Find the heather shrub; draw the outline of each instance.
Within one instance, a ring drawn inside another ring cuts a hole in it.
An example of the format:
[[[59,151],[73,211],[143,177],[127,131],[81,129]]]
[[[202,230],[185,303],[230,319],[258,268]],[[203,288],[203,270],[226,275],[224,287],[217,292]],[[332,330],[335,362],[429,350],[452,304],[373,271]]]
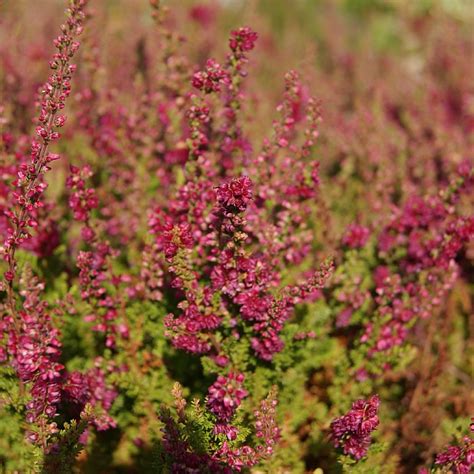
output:
[[[468,8],[435,2],[294,1],[218,2],[104,1],[70,0],[61,24],[60,1],[41,4],[8,1],[0,5],[0,220],[2,267],[0,294],[0,463],[2,472],[277,473],[469,473],[474,463],[472,385],[474,87],[470,78],[474,47]]]

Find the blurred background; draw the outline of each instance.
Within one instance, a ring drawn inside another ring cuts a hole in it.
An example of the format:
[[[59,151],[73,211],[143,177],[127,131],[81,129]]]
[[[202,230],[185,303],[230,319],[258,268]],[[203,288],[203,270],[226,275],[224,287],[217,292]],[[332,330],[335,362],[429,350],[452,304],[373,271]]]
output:
[[[349,74],[356,87],[370,87],[386,73],[386,63],[392,58],[402,59],[404,67],[412,74],[410,81],[425,66],[424,62],[430,55],[449,51],[451,56],[466,55],[472,59],[472,48],[468,51],[451,46],[459,35],[472,42],[474,32],[474,2],[467,0],[181,0],[161,2],[171,8],[165,21],[173,31],[186,37],[181,51],[200,65],[209,55],[222,59],[225,54],[229,30],[242,25],[249,25],[259,32],[260,39],[253,66],[258,70],[250,75],[265,84],[267,93],[278,94],[281,89],[272,86],[274,81],[281,82],[285,71],[294,68],[314,76],[314,68]],[[89,2],[93,18],[87,33],[95,47],[103,70],[109,73],[100,79],[109,86],[123,85],[123,81],[132,78],[141,54],[151,64],[158,55],[156,49],[160,46],[150,13],[148,0],[101,0]],[[63,0],[0,0],[0,55],[3,75],[12,72],[11,83],[15,82],[15,77],[24,68],[32,82],[42,79],[47,70],[45,60],[53,52],[51,41],[57,31],[58,23],[67,2]],[[312,92],[324,99],[326,84],[312,84]],[[118,73],[110,75],[111,68]]]

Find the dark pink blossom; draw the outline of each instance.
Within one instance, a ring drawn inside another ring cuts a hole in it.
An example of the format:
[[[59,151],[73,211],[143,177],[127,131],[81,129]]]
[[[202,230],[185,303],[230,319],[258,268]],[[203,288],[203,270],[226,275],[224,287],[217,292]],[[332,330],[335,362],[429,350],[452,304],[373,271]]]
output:
[[[207,404],[211,412],[215,414],[220,421],[229,422],[234,415],[236,410],[240,405],[248,393],[243,387],[243,383],[245,378],[243,374],[230,372],[227,376],[219,376],[215,382],[208,388],[208,399]]]
[[[348,226],[342,240],[343,244],[351,248],[359,248],[363,247],[366,243],[369,237],[370,233],[368,228],[357,224],[352,224]]]
[[[455,474],[467,474],[471,473],[474,466],[474,440],[467,436],[463,438],[463,444],[459,446],[450,446],[444,451],[436,456],[435,465],[445,467]]]
[[[352,404],[352,407],[347,414],[334,420],[331,424],[331,439],[336,447],[342,447],[344,454],[351,456],[358,461],[366,455],[371,442],[371,434],[377,427],[379,423],[378,410],[380,401],[378,396],[374,395],[367,400],[358,400]]]
[[[258,34],[249,27],[242,27],[237,30],[232,31],[231,36],[229,42],[230,49],[236,52],[244,52],[251,51],[255,47],[255,43],[258,38]]]
[[[223,69],[219,63],[212,59],[207,59],[205,70],[197,72],[193,75],[192,82],[193,87],[208,94],[212,92],[220,92],[222,85],[229,84],[229,76],[226,70]]]
[[[216,189],[217,200],[220,206],[222,206],[223,210],[229,212],[244,212],[252,198],[252,181],[246,176],[235,178],[223,184]]]

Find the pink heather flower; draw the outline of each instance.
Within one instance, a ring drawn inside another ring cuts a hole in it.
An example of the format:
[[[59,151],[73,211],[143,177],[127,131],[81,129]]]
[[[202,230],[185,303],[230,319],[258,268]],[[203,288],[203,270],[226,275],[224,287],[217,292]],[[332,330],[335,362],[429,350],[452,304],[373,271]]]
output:
[[[45,257],[50,256],[59,245],[60,243],[60,237],[58,225],[52,218],[43,215],[35,229],[35,232],[30,239],[25,241],[23,245],[23,248],[28,250],[40,257]],[[46,211],[53,207],[46,204],[42,209]]]
[[[388,280],[387,280],[390,276],[390,271],[389,267],[385,266],[379,266],[377,267],[376,267],[373,273],[374,283],[375,283],[376,289],[383,288]]]
[[[336,327],[340,328],[345,327],[349,325],[353,314],[353,309],[350,307],[346,307],[348,308],[345,308],[338,314],[336,322]]]
[[[204,4],[199,4],[194,6],[190,9],[189,14],[190,18],[201,25],[201,26],[205,28],[210,26],[215,20],[216,16],[215,6],[212,6]]]
[[[264,323],[254,325],[254,330],[258,333],[258,337],[253,337],[251,340],[251,346],[261,360],[272,361],[274,354],[281,352],[284,347],[284,343],[279,336],[279,330],[272,327],[268,324]]]
[[[353,403],[351,410],[345,415],[335,420],[331,423],[331,439],[336,447],[342,447],[344,454],[352,456],[354,459],[359,460],[365,456],[371,441],[370,433],[375,430],[379,423],[379,419],[377,414],[380,401],[378,395],[373,395],[368,401],[361,399]]]
[[[162,234],[164,252],[167,259],[170,260],[175,256],[180,248],[191,248],[193,241],[190,229],[189,224],[185,223],[180,223],[172,228],[171,232],[166,232]]]
[[[62,32],[53,42],[57,50],[49,64],[53,72],[40,91],[40,111],[37,120],[36,134],[39,139],[34,138],[31,143],[30,160],[28,164],[24,163],[20,166],[17,175],[17,179],[14,183],[17,189],[13,194],[17,206],[15,211],[11,210],[6,214],[11,224],[4,245],[4,259],[8,264],[8,272],[6,277],[10,287],[15,278],[17,263],[15,257],[16,249],[32,236],[28,229],[37,227],[35,216],[36,211],[44,206],[43,195],[47,185],[43,180],[44,173],[50,169],[50,163],[58,159],[58,155],[49,153],[49,145],[60,138],[60,134],[55,129],[63,126],[66,120],[65,116],[57,113],[65,107],[66,100],[71,94],[71,79],[77,67],[70,62],[79,48],[79,43],[74,39],[83,32],[83,22],[86,16],[84,9],[88,0],[72,0],[69,5],[67,22],[60,27]],[[10,306],[13,306],[11,291],[8,297],[10,301]]]
[[[66,186],[72,190],[72,192],[69,198],[69,205],[73,213],[74,219],[83,222],[87,222],[91,211],[98,207],[98,199],[95,190],[92,188],[86,188],[84,181],[92,175],[90,167],[86,166],[84,168],[80,169],[74,166],[70,166],[71,174],[67,179]]]
[[[204,354],[208,352],[211,348],[211,344],[198,335],[192,334],[180,334],[173,337],[172,340],[174,347],[191,353],[200,354]],[[172,320],[172,315],[169,315],[165,320],[165,326],[167,327],[171,326],[167,323]]]
[[[237,52],[243,52],[250,51],[255,48],[255,43],[258,38],[258,34],[249,27],[242,27],[237,30],[232,31],[231,36],[229,40],[229,46],[232,51]]]
[[[100,415],[94,418],[93,423],[100,432],[116,426],[116,422],[108,413],[114,401],[118,394],[115,389],[107,385],[106,378],[106,373],[100,367],[100,359],[96,359],[94,367],[83,373],[75,371],[68,374],[62,388],[64,398],[69,404],[72,410],[75,410],[77,416],[83,410],[86,404],[90,404],[94,407],[99,407],[102,409]]]
[[[31,398],[26,405],[26,419],[27,423],[33,424],[44,415],[50,420],[57,414],[57,407],[61,400],[60,384],[62,372],[64,367],[59,361],[61,353],[60,331],[53,326],[50,316],[47,311],[47,304],[40,299],[45,285],[27,272],[22,279],[22,284],[26,287],[21,291],[24,298],[23,310],[19,312],[19,328],[14,328],[11,320],[0,325],[0,329],[8,336],[7,343],[7,349],[11,364],[22,382],[31,384],[30,389]],[[28,437],[31,441],[38,442],[45,441],[41,438]],[[1,358],[5,358],[6,354]]]
[[[229,466],[229,472],[241,472],[242,468],[246,468],[254,466],[259,462],[260,458],[256,451],[251,446],[245,445],[238,448],[232,449],[227,442],[224,442],[219,450],[216,454],[216,457],[227,466]]]
[[[229,74],[213,59],[207,59],[205,70],[196,72],[193,76],[192,81],[192,85],[199,90],[206,92],[204,93],[218,92],[221,90],[221,86],[229,83]]]
[[[241,373],[235,373],[231,372],[226,376],[219,376],[212,386],[210,386],[208,390],[208,399],[207,404],[211,412],[215,414],[217,418],[224,422],[229,422],[234,415],[236,410],[240,405],[242,401],[248,394],[246,390],[242,388],[245,376]]]
[[[436,465],[445,467],[455,474],[470,474],[474,465],[474,440],[467,436],[463,438],[463,446],[450,446],[444,451],[436,456],[435,463]]]
[[[238,429],[234,426],[226,424],[216,424],[213,429],[213,434],[217,435],[222,434],[226,436],[229,440],[235,440],[237,436],[238,432]]]
[[[265,444],[266,450],[271,453],[273,449],[280,437],[280,430],[277,425],[275,418],[276,418],[276,409],[278,402],[276,398],[276,394],[273,388],[268,397],[261,402],[259,410],[254,411],[254,415],[256,419],[255,426],[256,432],[256,436],[262,440]]]
[[[254,412],[255,418],[255,433],[260,442],[255,448],[247,445],[235,448],[230,447],[225,441],[215,455],[216,459],[233,469],[231,472],[240,472],[242,468],[256,466],[262,459],[266,459],[272,455],[274,448],[280,437],[280,431],[275,421],[277,401],[275,392],[273,388],[268,397],[260,403],[259,409]]]
[[[241,305],[240,309],[240,313],[243,318],[250,321],[253,320],[260,320],[265,318],[274,300],[271,296],[267,294],[260,296],[257,287],[241,293],[233,299],[235,302]]]
[[[218,187],[216,191],[217,200],[224,210],[228,212],[244,212],[252,198],[252,181],[246,176],[234,178]]]
[[[356,224],[352,224],[348,226],[342,240],[343,244],[353,249],[358,248],[362,248],[366,243],[368,239],[370,234],[369,229],[363,226]]]
[[[220,355],[213,356],[212,359],[219,367],[225,367],[229,362],[229,358],[226,356],[222,354],[218,354]]]
[[[180,248],[191,248],[193,241],[190,227],[188,223],[182,222],[178,224],[174,224],[171,216],[167,215],[160,209],[157,209],[150,215],[148,223],[151,230],[151,233],[157,235],[156,242],[160,250],[163,250],[165,256],[169,261],[175,256]]]

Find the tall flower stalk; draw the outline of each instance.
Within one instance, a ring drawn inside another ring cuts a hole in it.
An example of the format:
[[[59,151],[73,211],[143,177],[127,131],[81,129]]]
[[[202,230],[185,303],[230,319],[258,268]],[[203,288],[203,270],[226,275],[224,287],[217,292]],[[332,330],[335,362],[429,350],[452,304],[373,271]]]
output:
[[[40,92],[40,112],[37,118],[36,136],[31,143],[30,161],[20,165],[14,185],[16,189],[13,195],[17,209],[3,211],[10,221],[7,238],[4,244],[3,253],[7,266],[5,276],[9,314],[3,320],[3,336],[7,336],[7,351],[2,350],[1,359],[8,360],[16,373],[20,384],[20,394],[27,397],[26,405],[27,439],[41,447],[45,454],[53,448],[49,444],[50,437],[59,431],[55,420],[57,407],[61,399],[61,378],[64,367],[59,361],[61,351],[60,332],[54,326],[48,313],[48,304],[41,298],[45,286],[26,269],[20,274],[16,257],[17,250],[32,236],[30,232],[38,227],[37,211],[45,205],[42,196],[47,186],[43,179],[44,174],[60,156],[49,151],[50,144],[61,138],[58,130],[65,124],[66,118],[62,113],[71,90],[71,79],[76,67],[71,61],[80,46],[76,39],[82,32],[85,13],[86,0],[71,0],[67,14],[67,20],[61,27],[61,33],[53,42],[57,50],[49,64],[52,73]],[[20,309],[18,303],[17,292],[22,298]]]
[[[14,194],[17,209],[4,211],[10,221],[9,234],[4,244],[3,252],[8,268],[4,275],[7,285],[8,304],[18,330],[19,326],[14,286],[18,271],[16,257],[16,252],[21,245],[31,237],[30,231],[38,226],[35,214],[36,210],[44,206],[42,196],[47,186],[42,179],[44,173],[50,169],[50,163],[59,159],[59,155],[49,152],[49,145],[60,138],[59,129],[64,126],[67,117],[61,113],[71,92],[71,78],[77,67],[70,62],[79,48],[79,43],[75,39],[82,33],[85,16],[84,9],[88,0],[71,0],[67,13],[67,20],[61,27],[61,33],[54,41],[54,45],[57,50],[49,64],[51,75],[40,91],[40,113],[37,119],[36,135],[31,144],[30,162],[21,165],[15,182],[16,190]]]

